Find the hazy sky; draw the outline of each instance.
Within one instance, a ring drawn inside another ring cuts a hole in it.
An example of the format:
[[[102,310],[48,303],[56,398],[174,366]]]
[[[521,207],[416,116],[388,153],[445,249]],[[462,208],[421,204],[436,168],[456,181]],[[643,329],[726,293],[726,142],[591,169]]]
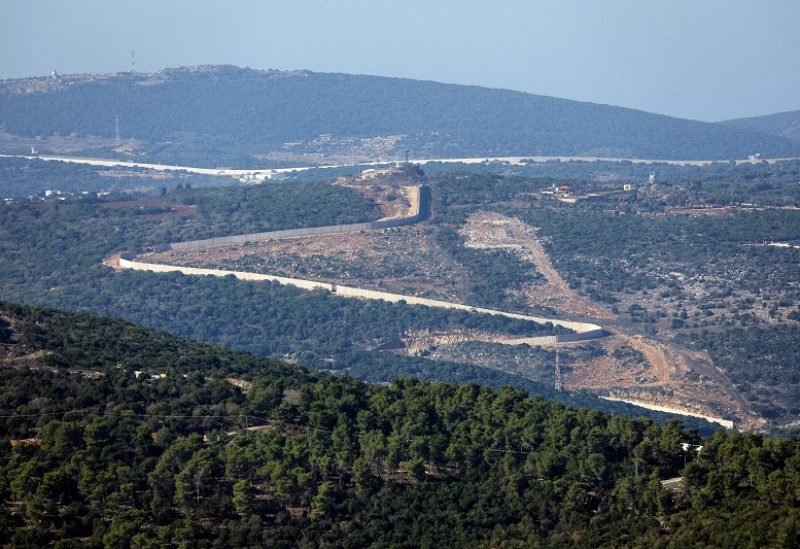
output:
[[[0,0],[0,78],[60,73],[125,71],[130,69],[131,49],[135,50],[136,69],[143,72],[184,65],[227,63],[254,68],[301,69],[396,76],[519,90],[539,94],[618,105],[689,118],[713,120],[800,109],[800,0],[459,0],[264,0],[260,1],[154,0]]]

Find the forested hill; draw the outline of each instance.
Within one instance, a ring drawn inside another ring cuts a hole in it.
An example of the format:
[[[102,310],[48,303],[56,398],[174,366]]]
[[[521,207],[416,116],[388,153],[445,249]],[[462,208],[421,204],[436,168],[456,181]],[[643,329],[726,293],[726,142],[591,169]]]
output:
[[[718,431],[705,441],[673,422],[662,425],[529,399],[523,392],[400,380],[389,386],[372,386],[169,336],[120,321],[0,304],[0,539],[14,547],[301,547],[480,547],[564,546],[595,547],[798,546],[800,509],[800,443]],[[686,478],[678,493],[667,493],[659,481],[680,474]]]
[[[664,159],[740,159],[756,152],[772,157],[800,156],[800,145],[788,140],[720,125],[679,119],[618,107],[566,100],[511,91],[404,79],[357,75],[249,70],[226,66],[169,69],[153,74],[78,75],[0,81],[0,128],[15,136],[100,136],[109,139],[105,150],[94,142],[93,154],[112,154],[117,114],[123,143],[132,139],[135,155],[154,160],[213,164],[240,165],[308,158],[303,154],[359,154],[369,157],[401,158],[407,149],[415,157],[507,155],[578,155]],[[48,143],[38,143],[42,153],[47,151]]]
[[[749,131],[756,131],[800,142],[800,110],[795,110],[767,115],[747,118],[743,118],[724,121],[721,124]]]

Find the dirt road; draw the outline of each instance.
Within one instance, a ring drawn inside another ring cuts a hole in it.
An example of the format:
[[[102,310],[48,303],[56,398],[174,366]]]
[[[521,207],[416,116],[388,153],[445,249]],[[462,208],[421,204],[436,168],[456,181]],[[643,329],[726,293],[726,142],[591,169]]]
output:
[[[516,252],[520,258],[533,264],[538,272],[542,274],[545,280],[544,284],[531,284],[523,289],[524,296],[530,305],[554,309],[569,314],[575,314],[602,320],[613,320],[616,316],[600,305],[580,295],[570,287],[553,266],[537,235],[537,230],[514,218],[491,212],[480,212],[470,216],[466,225],[461,229],[467,247],[490,249],[510,249]]]

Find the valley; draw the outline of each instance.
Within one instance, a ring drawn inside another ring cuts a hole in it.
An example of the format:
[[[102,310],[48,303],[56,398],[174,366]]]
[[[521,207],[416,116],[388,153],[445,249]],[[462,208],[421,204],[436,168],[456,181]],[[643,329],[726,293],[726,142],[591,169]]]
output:
[[[2,298],[119,316],[176,333],[379,383],[410,373],[430,380],[515,384],[537,394],[607,409],[645,412],[601,398],[707,416],[744,430],[791,428],[800,416],[793,332],[800,324],[796,253],[799,162],[796,142],[726,126],[674,119],[612,107],[492,90],[377,78],[206,66],[153,73],[25,80],[0,85],[3,211],[0,220]],[[370,127],[352,127],[347,102],[379,88],[389,98],[413,91],[440,110],[419,118],[397,103]],[[115,103],[122,135],[108,136],[105,107],[68,132],[54,105],[90,98]],[[198,88],[219,107],[212,122],[180,107],[164,113],[163,100]],[[237,133],[253,115],[272,116],[275,124]],[[233,88],[254,111],[246,114],[229,98]],[[562,120],[595,120],[577,134]],[[113,93],[129,90],[129,105],[116,104]],[[451,127],[453,107],[467,122]],[[40,115],[20,119],[14,105]],[[620,129],[656,138],[631,140]],[[318,91],[328,85],[334,92],[322,102]]]
[[[438,359],[491,367],[540,381],[552,380],[568,390],[593,392],[604,398],[623,401],[650,408],[706,418],[725,425],[747,430],[761,427],[765,420],[753,412],[721,370],[715,367],[707,353],[693,352],[674,342],[658,342],[621,325],[609,308],[575,292],[555,269],[534,228],[515,218],[481,210],[468,216],[457,232],[467,250],[501,250],[514,256],[535,273],[534,279],[507,293],[507,301],[524,311],[547,311],[557,316],[548,318],[499,311],[469,304],[469,270],[441,245],[440,227],[416,225],[390,229],[356,230],[308,236],[268,233],[249,240],[226,244],[224,238],[198,244],[173,243],[168,251],[146,253],[134,259],[111,260],[114,267],[195,275],[234,276],[243,280],[273,280],[311,290],[324,289],[338,295],[466,310],[478,314],[487,312],[574,329],[578,336],[515,337],[463,330],[433,331],[413,327],[393,346],[394,351],[412,356],[434,356]],[[334,183],[354,190],[373,200],[386,219],[418,214],[419,204],[410,174],[419,174],[408,167],[380,171],[366,170],[360,177],[339,179]],[[540,373],[553,369],[552,356],[531,361],[540,365],[529,372],[523,365],[526,348],[509,352],[492,352],[498,345],[514,347],[536,345],[559,350],[564,364],[562,378]],[[486,358],[476,362],[460,350],[470,347]],[[591,342],[602,327],[591,322],[602,322],[608,340]],[[592,320],[576,324],[574,318]],[[589,343],[580,343],[584,332]]]
[[[527,2],[435,4],[428,2],[106,2],[0,2],[0,255],[0,549],[325,549],[800,548],[800,124],[798,71],[800,2],[711,2]]]

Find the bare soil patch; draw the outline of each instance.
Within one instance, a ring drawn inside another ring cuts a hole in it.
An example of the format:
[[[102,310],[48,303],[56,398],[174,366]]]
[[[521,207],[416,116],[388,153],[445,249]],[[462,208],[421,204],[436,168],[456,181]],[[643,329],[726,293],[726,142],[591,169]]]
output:
[[[212,249],[190,252],[168,252],[143,256],[142,260],[197,267],[210,267],[312,279],[404,294],[460,301],[466,293],[464,286],[467,273],[432,241],[432,229],[424,224],[403,228],[266,241],[239,246],[217,247]]]
[[[593,344],[601,345],[604,352],[600,357],[584,353],[571,353],[567,349],[566,360],[562,362],[564,385],[571,390],[586,390],[615,397],[685,410],[705,415],[734,419],[739,428],[750,429],[763,425],[763,419],[751,412],[727,378],[715,367],[707,354],[687,350],[639,336],[618,335]]]
[[[410,185],[409,179],[399,173],[395,174],[390,170],[383,170],[389,172],[385,175],[373,177],[366,175],[359,177],[348,177],[338,179],[334,184],[355,190],[376,204],[382,213],[381,220],[396,219],[416,214],[419,207],[419,192],[416,185]]]
[[[517,219],[490,212],[480,212],[470,216],[467,223],[460,231],[468,247],[483,249],[508,249],[518,254],[520,258],[531,263],[534,268],[544,276],[546,282],[526,285],[520,293],[523,298],[531,307],[550,309],[563,313],[598,319],[612,320],[616,316],[602,306],[580,295],[572,289],[553,266],[537,235],[537,229],[529,226]]]

